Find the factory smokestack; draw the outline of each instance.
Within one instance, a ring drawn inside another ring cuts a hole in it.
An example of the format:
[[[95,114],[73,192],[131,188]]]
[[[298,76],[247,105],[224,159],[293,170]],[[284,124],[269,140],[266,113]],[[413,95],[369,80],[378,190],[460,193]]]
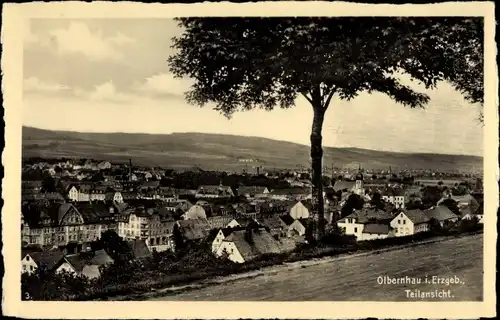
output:
[[[132,161],[133,160],[129,159],[129,181],[132,181]]]

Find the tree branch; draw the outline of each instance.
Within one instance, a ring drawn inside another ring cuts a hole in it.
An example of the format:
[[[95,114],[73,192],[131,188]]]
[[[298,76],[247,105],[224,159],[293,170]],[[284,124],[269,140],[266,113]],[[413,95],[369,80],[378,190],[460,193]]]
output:
[[[324,101],[323,107],[325,111],[328,108],[332,98],[336,91],[336,89],[333,85],[329,92],[325,102]]]
[[[307,93],[301,92],[302,95],[306,98],[309,103],[313,104],[312,99],[307,96]]]

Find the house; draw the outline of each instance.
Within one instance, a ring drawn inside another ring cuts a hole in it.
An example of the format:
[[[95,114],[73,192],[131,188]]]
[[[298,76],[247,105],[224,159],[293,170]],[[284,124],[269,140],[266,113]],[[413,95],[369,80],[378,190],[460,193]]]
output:
[[[63,252],[59,250],[50,250],[52,251],[32,252],[28,253],[23,256],[21,262],[22,268],[22,272],[30,274],[34,272],[37,269],[41,267],[48,271],[53,271],[63,262],[64,256]]]
[[[124,201],[122,194],[118,191],[114,191],[116,192],[107,192],[105,195],[105,201],[112,201],[118,203],[123,203]]]
[[[372,224],[371,223],[364,225],[364,226],[361,239],[364,240],[368,240],[383,239],[389,237],[390,231],[390,226],[386,224],[382,224],[374,223]]]
[[[406,236],[415,234],[421,232],[425,232],[430,230],[430,219],[422,210],[417,209],[413,210],[401,210],[393,220],[391,221],[390,226],[393,228],[395,236]]]
[[[78,275],[82,274],[82,272],[86,264],[86,261],[82,258],[81,258],[79,254],[71,254],[73,255],[68,255],[64,257],[62,262],[55,272],[60,273],[64,272],[74,274],[74,275]]]
[[[231,261],[237,263],[243,263],[259,257],[265,254],[278,254],[282,252],[280,244],[270,233],[262,229],[257,230],[240,230],[231,232],[222,242],[216,252],[217,257],[227,256]]]
[[[263,196],[268,195],[269,191],[266,187],[260,186],[242,186],[237,189],[237,191],[239,196],[243,196],[247,198],[251,198]]]
[[[205,208],[201,205],[195,204],[188,209],[183,216],[183,219],[187,220],[188,219],[207,219],[207,216]]]
[[[230,221],[226,226],[227,228],[246,227],[250,226],[254,224],[258,224],[256,220],[251,218],[244,217],[242,218],[235,218]]]
[[[483,224],[484,222],[484,215],[483,204],[482,204],[473,212],[469,206],[460,209],[461,215],[461,219],[464,220],[469,220],[473,218],[477,218],[479,224]]]
[[[461,208],[467,207],[471,207],[471,210],[474,211],[479,207],[479,203],[478,202],[471,194],[467,194],[459,196],[455,196],[450,194],[448,196],[444,197],[438,201],[437,205],[440,205],[444,201],[448,199],[450,199],[456,202],[458,207]]]
[[[442,227],[443,227],[447,224],[451,224],[457,222],[458,220],[458,216],[452,212],[449,208],[443,205],[439,205],[424,211],[425,214],[431,219],[438,221],[441,226]]]
[[[175,222],[174,227],[174,232],[176,228],[180,233],[185,241],[192,242],[198,242],[204,239],[208,235],[211,228],[209,223],[207,219],[189,219],[187,220],[179,220]]]
[[[264,226],[270,233],[273,237],[279,238],[288,236],[287,235],[287,233],[288,227],[280,217],[276,215],[272,215],[263,218],[259,221],[260,225]]]
[[[405,192],[403,189],[397,188],[390,188],[382,192],[382,196],[381,198],[385,201],[394,205],[397,209],[401,208],[404,209],[406,201]]]
[[[134,240],[136,239],[143,240],[146,244],[149,250],[158,252],[167,250],[173,247],[173,240],[172,238],[174,226],[174,222],[169,211],[163,210],[162,208],[158,209],[150,208],[146,209],[143,205],[139,207],[130,207],[123,211],[117,218],[117,234],[125,240]]]
[[[234,194],[231,188],[231,187],[220,184],[221,185],[203,185],[199,187],[195,194],[196,199],[197,198],[227,198],[234,197]]]
[[[234,228],[220,228],[217,234],[212,242],[212,252],[215,254],[222,243],[223,240],[230,235],[233,231],[244,230],[244,228],[238,227]]]
[[[337,223],[338,226],[343,229],[346,235],[355,235],[358,241],[369,239],[373,237],[372,234],[363,234],[363,231],[366,225],[371,224],[376,224],[389,225],[393,218],[391,214],[385,211],[374,208],[364,208],[360,210],[356,210],[351,214],[339,220]],[[373,226],[369,228],[374,228]]]
[[[294,200],[298,201],[306,199],[310,192],[309,188],[293,187],[295,188],[279,189],[274,190],[267,194],[269,199],[274,200],[283,201],[290,200]]]
[[[231,216],[223,215],[219,216],[214,216],[210,217],[207,219],[211,229],[221,229],[226,227],[235,219]]]
[[[302,223],[301,219],[295,219],[289,215],[285,215],[279,218],[283,221],[286,235],[288,237],[304,236],[305,234],[306,229],[304,223]]]
[[[303,219],[307,219],[310,217],[312,209],[312,205],[308,202],[299,201],[290,209],[289,214],[294,220]]]
[[[102,233],[109,229],[113,229],[113,213],[115,209],[104,204],[92,203],[65,203],[61,204],[57,203],[52,203],[46,206],[42,205],[30,204],[23,206],[23,217],[29,228],[23,229],[25,241],[31,244],[37,244],[42,246],[65,245],[72,243],[81,244],[99,239]]]

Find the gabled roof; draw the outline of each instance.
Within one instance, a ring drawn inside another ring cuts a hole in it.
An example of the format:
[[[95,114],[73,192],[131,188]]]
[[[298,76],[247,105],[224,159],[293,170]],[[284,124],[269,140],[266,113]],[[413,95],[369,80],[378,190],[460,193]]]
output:
[[[229,194],[230,189],[232,193],[232,189],[228,186],[218,185],[202,185],[198,188],[197,193],[208,194],[213,194],[222,195]]]
[[[439,221],[443,221],[458,218],[449,208],[443,205],[439,205],[424,212],[430,219],[435,219]]]
[[[233,220],[233,217],[229,216],[212,216],[207,219],[209,224],[212,229],[215,228],[223,228]]]
[[[101,265],[110,264],[114,262],[114,260],[107,254],[105,250],[99,250],[95,251],[94,255],[90,260],[90,264],[97,265]]]
[[[82,258],[77,254],[73,254],[65,257],[65,260],[73,267],[76,272],[80,273],[83,269],[86,264],[87,264],[86,260]]]
[[[227,238],[222,241],[227,242],[233,242],[244,259],[246,261],[253,259],[264,254],[276,253],[276,254],[281,252],[280,243],[268,232],[262,229],[256,231],[244,230],[232,232]]]
[[[346,190],[344,189],[350,190],[355,186],[355,182],[354,181],[350,181],[338,180],[334,183],[333,190],[337,191],[342,190]]]
[[[421,210],[419,209],[414,209],[412,210],[408,210],[404,212],[403,212],[415,225],[427,222],[431,219]]]
[[[48,269],[49,271],[56,267],[64,258],[64,254],[59,250],[51,250],[53,251],[34,252],[28,253],[29,255],[35,262],[39,267],[44,267]]]
[[[346,219],[351,218],[356,218],[356,223],[365,224],[384,221],[390,221],[394,218],[391,214],[385,211],[374,208],[364,208],[360,210],[356,210],[351,214],[339,220],[340,223],[345,223]]]
[[[278,216],[274,215],[272,216],[266,217],[261,220],[261,225],[272,229],[281,228],[283,227],[283,222]]]
[[[242,195],[245,194],[262,194],[266,189],[266,187],[260,186],[241,186],[236,190],[238,190],[238,194]]]
[[[363,233],[370,234],[389,234],[390,229],[388,224],[366,224],[363,229]]]
[[[233,219],[232,218],[230,222],[234,220],[241,226],[244,227],[250,226],[250,225],[258,223],[254,220],[255,219],[244,217],[237,217]]]
[[[282,195],[287,196],[302,195],[306,195],[310,193],[310,192],[309,188],[295,187],[294,188],[278,189],[273,190],[270,194],[273,195]]]
[[[295,218],[294,220],[290,215],[284,215],[280,217],[281,220],[288,226],[289,226],[295,222]]]
[[[208,234],[208,232],[211,228],[209,223],[207,219],[190,219],[188,220],[177,220],[177,224],[180,228],[185,238],[189,240],[199,240],[205,238]]]

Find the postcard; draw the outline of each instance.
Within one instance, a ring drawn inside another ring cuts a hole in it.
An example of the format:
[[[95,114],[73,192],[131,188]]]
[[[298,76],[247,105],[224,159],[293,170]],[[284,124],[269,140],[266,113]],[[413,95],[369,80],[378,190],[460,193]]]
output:
[[[490,2],[454,2],[420,5],[405,5],[284,1],[255,3],[151,4],[128,2],[67,2],[11,4],[3,5],[2,62],[5,132],[2,224],[6,272],[3,281],[5,313],[10,316],[59,319],[189,319],[286,318],[290,319],[395,318],[451,318],[470,319],[495,316],[496,222],[499,201],[498,180],[498,72],[496,62],[494,3]]]

